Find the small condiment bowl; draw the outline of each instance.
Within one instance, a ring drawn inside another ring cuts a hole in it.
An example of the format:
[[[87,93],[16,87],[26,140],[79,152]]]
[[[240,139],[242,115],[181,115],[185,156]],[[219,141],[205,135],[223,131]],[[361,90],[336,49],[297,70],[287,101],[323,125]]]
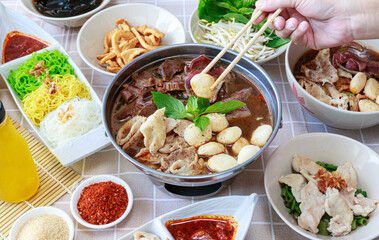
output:
[[[61,27],[67,26],[68,27],[79,27],[81,26],[94,14],[105,7],[110,1],[111,0],[102,0],[101,4],[99,6],[92,10],[88,12],[79,15],[68,17],[54,17],[46,16],[42,14],[38,11],[34,5],[35,0],[20,0],[21,4],[26,11],[34,16],[43,20],[51,24]]]
[[[55,207],[37,207],[25,213],[19,217],[13,225],[10,231],[9,240],[16,240],[17,235],[26,222],[31,218],[42,214],[49,214],[56,215],[60,217],[67,223],[69,230],[69,240],[73,240],[74,238],[74,226],[73,222],[71,218],[67,213],[60,209]]]
[[[86,227],[96,229],[103,229],[108,228],[114,226],[122,221],[128,215],[132,208],[133,202],[133,195],[131,189],[127,183],[121,179],[115,176],[109,175],[99,175],[90,178],[82,182],[75,190],[71,198],[70,206],[71,212],[75,219],[81,224]],[[84,188],[96,183],[107,182],[110,181],[120,185],[124,187],[126,191],[128,198],[128,204],[126,209],[124,213],[121,217],[114,221],[110,223],[102,225],[97,225],[86,222],[79,214],[77,208],[77,204],[82,192]]]

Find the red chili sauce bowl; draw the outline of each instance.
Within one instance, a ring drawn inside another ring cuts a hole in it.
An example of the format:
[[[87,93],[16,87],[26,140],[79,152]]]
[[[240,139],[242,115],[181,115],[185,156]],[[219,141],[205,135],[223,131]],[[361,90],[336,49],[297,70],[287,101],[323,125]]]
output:
[[[102,229],[114,226],[123,220],[129,213],[133,204],[133,194],[128,184],[120,178],[110,175],[100,175],[88,179],[84,181],[77,187],[72,196],[70,206],[72,214],[79,223],[89,228]]]

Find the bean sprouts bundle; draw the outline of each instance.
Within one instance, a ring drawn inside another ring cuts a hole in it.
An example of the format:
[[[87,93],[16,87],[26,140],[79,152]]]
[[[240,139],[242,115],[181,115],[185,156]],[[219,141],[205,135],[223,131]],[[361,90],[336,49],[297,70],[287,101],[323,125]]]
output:
[[[47,76],[51,77],[55,75],[74,74],[74,68],[69,64],[67,56],[57,50],[53,50],[51,51],[44,51],[40,53],[33,53],[31,57],[18,67],[16,71],[11,70],[7,80],[11,86],[17,93],[22,101],[25,95],[32,92],[38,88],[46,78]]]
[[[204,33],[199,36],[195,35],[196,39],[202,43],[205,43],[225,47],[245,25],[245,24],[234,22],[236,21],[227,21],[221,20],[215,24],[214,22],[210,23],[205,20],[199,20],[198,24]],[[265,44],[271,39],[262,34],[250,48],[246,53],[245,56],[255,61],[264,59],[271,55],[275,54],[275,49],[268,47]],[[243,34],[231,48],[233,51],[241,52],[245,47],[248,43],[255,35],[259,31],[258,27],[250,26],[247,31]]]
[[[25,113],[30,119],[34,125],[39,126],[41,122],[48,113],[58,108],[62,103],[70,100],[77,96],[80,98],[86,98],[91,99],[90,91],[86,85],[73,75],[66,74],[65,76],[57,75],[49,81],[45,81],[38,89],[26,95],[25,96],[22,102],[23,104],[23,109]]]
[[[69,101],[65,102],[56,109],[48,114],[41,123],[40,126],[41,133],[49,140],[54,147],[58,147],[66,144],[67,143],[97,127],[101,124],[101,112],[100,107],[96,103],[85,98],[80,99],[78,96]]]

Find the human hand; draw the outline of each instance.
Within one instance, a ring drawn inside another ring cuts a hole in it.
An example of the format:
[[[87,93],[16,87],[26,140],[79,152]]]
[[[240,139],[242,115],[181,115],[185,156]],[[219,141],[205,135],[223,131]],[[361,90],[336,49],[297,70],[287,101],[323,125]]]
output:
[[[265,12],[255,22],[256,25],[264,20],[268,13],[270,15],[279,8],[283,8],[282,12],[273,22],[269,27],[275,30],[278,37],[285,39],[291,39],[295,44],[315,49],[320,49],[328,47],[334,47],[353,40],[354,38],[351,26],[351,14],[349,9],[354,9],[353,2],[349,0],[345,1],[315,0],[258,0],[256,3],[256,8]]]

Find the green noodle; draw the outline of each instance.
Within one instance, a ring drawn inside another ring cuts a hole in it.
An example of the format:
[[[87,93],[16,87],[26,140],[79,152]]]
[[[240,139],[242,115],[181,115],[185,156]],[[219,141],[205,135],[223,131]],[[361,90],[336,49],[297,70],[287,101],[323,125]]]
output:
[[[32,92],[38,88],[46,78],[47,76],[52,77],[55,75],[60,75],[71,74],[76,76],[73,68],[68,62],[68,57],[57,50],[53,50],[51,51],[44,51],[40,53],[33,53],[31,57],[18,67],[19,68],[15,71],[10,70],[10,74],[7,80],[13,89],[19,96],[22,101],[25,95]],[[41,73],[38,77],[33,73],[30,74],[29,72],[36,68],[36,64],[40,61],[44,61],[44,66],[47,71],[41,71]]]

